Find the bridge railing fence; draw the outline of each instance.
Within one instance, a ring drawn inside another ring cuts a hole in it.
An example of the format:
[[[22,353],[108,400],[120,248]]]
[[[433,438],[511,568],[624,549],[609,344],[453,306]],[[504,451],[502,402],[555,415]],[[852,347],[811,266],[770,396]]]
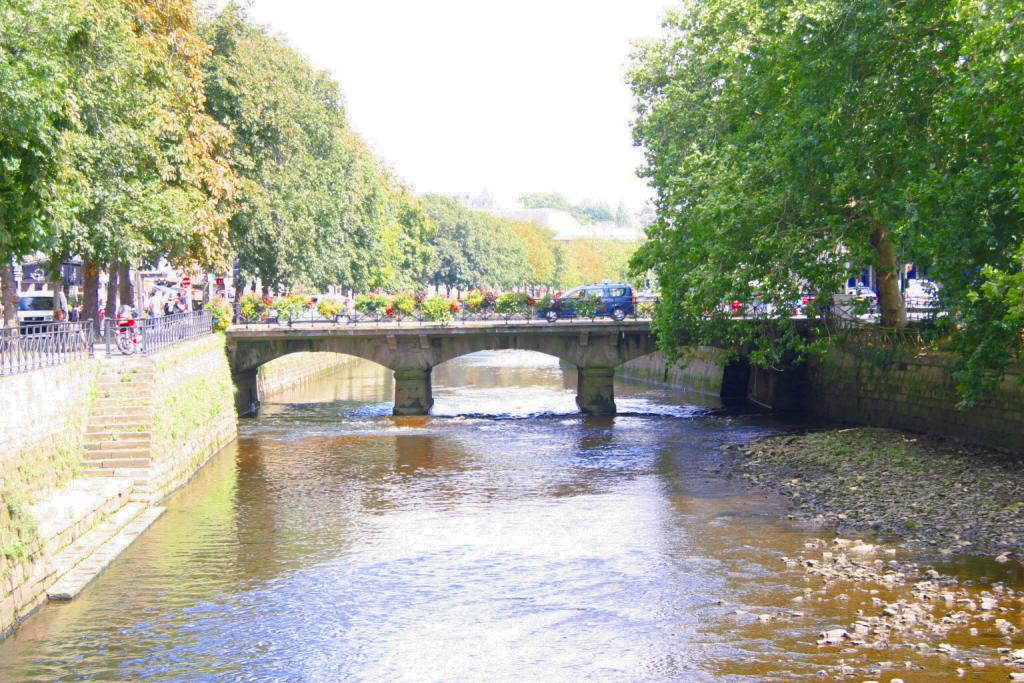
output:
[[[92,320],[81,322],[65,322],[41,323],[0,329],[0,376],[17,374],[63,364],[92,356],[95,339],[95,327]]]

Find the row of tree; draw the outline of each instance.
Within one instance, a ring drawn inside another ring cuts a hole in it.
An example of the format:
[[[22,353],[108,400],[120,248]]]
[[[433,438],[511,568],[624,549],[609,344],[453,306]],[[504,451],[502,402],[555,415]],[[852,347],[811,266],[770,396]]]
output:
[[[542,229],[469,212],[440,197],[418,199],[374,157],[348,123],[337,83],[281,40],[252,24],[234,2],[203,21],[192,0],[6,0],[0,7],[0,258],[5,314],[13,316],[15,288],[8,263],[40,251],[54,264],[80,255],[86,280],[83,317],[94,318],[99,271],[120,280],[121,300],[130,300],[128,269],[166,259],[180,268],[224,272],[237,262],[242,281],[272,288],[320,290],[335,284],[361,290],[414,288],[433,283],[457,287],[569,284],[580,270]]]
[[[457,290],[480,288],[508,288],[523,285],[537,286],[557,290],[588,282],[627,278],[630,258],[636,249],[637,243],[578,239],[564,242],[555,241],[552,231],[535,224],[510,220],[468,209],[453,198],[437,195],[427,195],[421,202],[437,228],[430,242],[435,252],[434,266],[430,279],[431,284]]]
[[[726,325],[722,302],[760,298],[782,306],[808,290],[827,296],[867,264],[877,268],[883,325],[907,325],[898,283],[900,263],[915,261],[941,284],[942,330],[962,358],[958,376],[967,401],[994,385],[1020,343],[1024,321],[1024,164],[1024,109],[1019,98],[1024,89],[1024,17],[1016,0],[904,0],[896,3],[873,0],[716,0],[688,3],[667,16],[663,37],[638,48],[630,75],[636,102],[635,140],[646,152],[645,173],[657,193],[658,217],[634,262],[637,269],[657,271],[664,301],[656,322],[667,342],[684,330],[752,345],[767,364],[801,344],[792,332],[773,339]]]

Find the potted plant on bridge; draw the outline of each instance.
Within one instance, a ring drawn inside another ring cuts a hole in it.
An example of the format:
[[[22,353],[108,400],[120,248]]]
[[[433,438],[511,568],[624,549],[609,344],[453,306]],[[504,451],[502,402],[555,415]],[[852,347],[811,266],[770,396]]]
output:
[[[421,312],[426,320],[444,325],[448,325],[451,321],[453,317],[453,304],[443,297],[439,296],[435,296],[423,302],[421,306]]]
[[[342,310],[341,303],[334,299],[328,299],[320,299],[317,303],[317,311],[323,318],[337,322],[338,317]]]
[[[602,297],[595,295],[590,295],[578,300],[574,306],[576,315],[581,318],[585,317],[594,320],[602,304]]]
[[[415,297],[411,293],[404,292],[396,295],[391,302],[390,310],[392,310],[392,317],[399,321],[414,314],[417,305]]]
[[[496,311],[504,316],[506,323],[516,316],[528,316],[532,310],[532,306],[528,294],[524,292],[508,292],[497,298],[495,305]]]

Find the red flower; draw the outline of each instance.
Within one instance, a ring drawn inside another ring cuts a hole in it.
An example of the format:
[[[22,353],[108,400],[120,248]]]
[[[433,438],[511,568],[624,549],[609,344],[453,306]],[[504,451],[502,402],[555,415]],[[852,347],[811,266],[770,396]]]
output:
[[[451,307],[452,312],[456,312],[455,313],[459,312],[460,308],[458,304],[454,303],[452,303],[450,307]]]
[[[394,308],[390,307],[386,309],[386,314],[389,316],[393,316],[395,312]]]

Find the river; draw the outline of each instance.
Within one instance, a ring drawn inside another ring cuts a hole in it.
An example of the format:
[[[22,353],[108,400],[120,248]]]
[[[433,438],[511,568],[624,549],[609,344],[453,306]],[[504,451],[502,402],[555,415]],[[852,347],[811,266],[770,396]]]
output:
[[[796,680],[888,659],[898,662],[903,680],[943,680],[954,671],[946,659],[931,654],[850,652],[815,645],[819,630],[850,625],[858,606],[836,588],[801,603],[809,584],[804,571],[781,563],[829,531],[790,520],[781,498],[752,491],[723,468],[722,444],[745,441],[786,428],[764,417],[719,409],[711,402],[617,380],[618,417],[583,419],[574,408],[574,373],[548,357],[522,352],[492,352],[465,357],[435,369],[435,413],[429,418],[391,418],[390,376],[380,367],[361,363],[281,395],[240,426],[240,437],[168,501],[166,513],[74,602],[46,606],[0,646],[0,680],[327,681]]]

